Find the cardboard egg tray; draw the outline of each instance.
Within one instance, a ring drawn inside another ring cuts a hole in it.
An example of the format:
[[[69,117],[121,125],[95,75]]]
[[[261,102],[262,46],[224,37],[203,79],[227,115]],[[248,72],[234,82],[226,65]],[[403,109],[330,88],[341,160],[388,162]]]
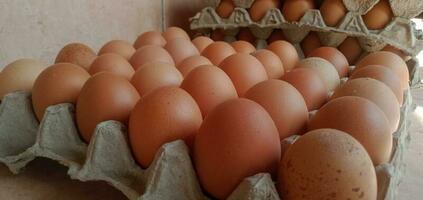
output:
[[[423,9],[423,1],[419,0],[389,0],[394,16],[393,20],[382,30],[369,30],[364,23],[361,16],[369,11],[380,0],[343,0],[348,11],[337,27],[331,27],[326,25],[319,10],[310,8],[298,22],[287,22],[280,10],[276,8],[268,10],[265,16],[259,22],[254,22],[250,17],[247,9],[251,6],[254,0],[235,0],[236,7],[231,15],[227,19],[219,17],[214,8],[219,4],[219,0],[210,1],[212,6],[206,7],[190,19],[191,25],[191,29],[196,30],[204,34],[209,34],[212,30],[219,29],[224,29],[229,38],[234,38],[241,27],[248,27],[256,38],[259,45],[265,45],[265,41],[275,29],[282,29],[285,36],[291,43],[298,43],[304,39],[310,31],[317,31],[322,44],[325,46],[331,46],[336,47],[344,41],[348,36],[357,37],[363,50],[369,52],[378,51],[388,44],[393,46],[403,51],[407,54],[413,56],[417,55],[423,48],[423,37],[415,28],[413,22],[409,19],[421,13]]]

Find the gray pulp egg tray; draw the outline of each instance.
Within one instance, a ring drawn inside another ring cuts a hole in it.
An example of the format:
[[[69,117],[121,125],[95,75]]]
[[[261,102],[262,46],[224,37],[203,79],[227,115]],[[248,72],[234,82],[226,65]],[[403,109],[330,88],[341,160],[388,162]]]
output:
[[[191,29],[196,30],[204,34],[208,34],[215,29],[224,29],[227,41],[233,41],[240,28],[244,27],[248,27],[257,39],[257,44],[260,48],[266,45],[266,40],[275,29],[282,29],[285,37],[292,43],[299,43],[307,36],[310,31],[316,31],[321,42],[325,46],[338,47],[348,36],[357,37],[364,52],[373,52],[381,49],[388,44],[400,49],[409,55],[414,56],[418,54],[423,48],[423,36],[421,32],[416,30],[410,18],[417,16],[423,11],[423,1],[419,0],[389,0],[394,16],[393,20],[382,30],[369,30],[364,23],[361,16],[369,11],[380,0],[343,0],[348,11],[337,27],[331,27],[326,25],[319,10],[310,8],[298,22],[287,22],[280,10],[276,8],[268,10],[265,16],[258,22],[254,22],[250,17],[247,9],[251,6],[254,0],[235,0],[236,7],[232,14],[226,19],[219,16],[215,11],[215,7],[219,4],[220,0],[209,0],[211,6],[205,8],[190,19],[191,25]]]

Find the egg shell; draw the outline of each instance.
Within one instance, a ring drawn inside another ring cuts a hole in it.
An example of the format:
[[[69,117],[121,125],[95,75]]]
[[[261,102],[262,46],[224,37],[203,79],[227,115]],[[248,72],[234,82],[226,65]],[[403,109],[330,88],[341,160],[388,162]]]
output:
[[[216,9],[216,13],[222,18],[229,18],[233,11],[234,11],[235,5],[233,1],[231,0],[221,0],[219,4]]]
[[[114,53],[120,55],[126,59],[129,60],[135,52],[136,50],[129,42],[122,40],[112,40],[104,45],[99,51],[98,55],[101,55],[107,53]]]
[[[307,10],[312,9],[315,7],[314,4],[314,0],[286,0],[283,5],[282,9],[282,13],[285,19],[289,22],[299,21],[303,16]]]
[[[268,44],[270,44],[278,40],[286,40],[286,38],[282,30],[280,29],[275,29],[271,34],[267,40]]]
[[[136,160],[142,167],[147,168],[153,160],[156,153],[163,144],[180,139],[184,139],[190,147],[202,122],[201,112],[193,98],[185,90],[175,87],[163,87],[152,92],[143,97],[136,105],[131,114],[129,124],[129,139],[132,151]]]
[[[311,69],[305,68],[296,68],[285,74],[281,79],[289,83],[293,86],[300,92],[304,99],[308,109],[310,111],[319,109],[328,99],[328,91],[325,84],[318,74]]]
[[[255,36],[254,36],[249,28],[247,28],[243,27],[245,28],[240,28],[240,31],[238,32],[237,39],[242,41],[246,41],[252,44],[254,44],[256,40]]]
[[[309,54],[314,50],[322,46],[322,45],[318,36],[316,32],[310,32],[301,42],[300,44],[302,49],[304,53],[304,55],[308,55]]]
[[[258,104],[250,100],[240,98],[227,101],[217,106],[205,119],[195,139],[193,157],[195,167],[201,184],[206,192],[218,199],[226,199],[230,194],[241,182],[245,178],[264,172],[275,174],[281,155],[281,150],[277,128],[268,113]]]
[[[151,45],[156,45],[161,46],[163,47],[166,43],[166,41],[162,35],[161,32],[155,31],[147,31],[149,32],[145,32],[139,36],[138,37],[134,43],[134,48],[137,49],[141,48],[142,46]]]
[[[172,65],[176,65],[171,55],[162,47],[154,45],[147,45],[138,49],[131,58],[130,62],[134,69],[136,70],[141,66],[149,62],[157,62],[168,63]]]
[[[346,96],[331,100],[321,108],[317,112],[310,120],[308,128],[312,130],[323,128],[331,128],[343,131],[351,135],[363,145],[372,159],[374,165],[378,165],[389,161],[390,156],[392,149],[392,143],[393,137],[390,131],[389,122],[384,113],[376,104],[371,101],[361,97],[351,96]]]
[[[236,52],[240,53],[244,53],[248,54],[252,53],[256,51],[256,48],[250,43],[246,41],[239,40],[239,41],[232,42],[231,45],[235,50]]]
[[[355,63],[360,56],[362,52],[362,51],[361,47],[357,39],[353,37],[347,37],[338,47],[339,51],[346,57],[350,65],[351,64],[355,64]]]
[[[197,49],[200,53],[209,45],[214,42],[213,40],[207,37],[203,36],[199,36],[192,40],[192,42]]]
[[[409,60],[411,57],[409,56],[401,50],[395,47],[390,45],[386,45],[385,47],[380,50],[382,51],[386,51],[391,52],[398,55],[399,56],[405,61]]]
[[[324,59],[332,63],[338,72],[339,77],[345,77],[348,75],[349,65],[348,61],[344,55],[337,49],[333,47],[321,47],[311,51],[308,55],[308,57],[319,57]]]
[[[294,46],[288,42],[286,41],[281,40],[271,43],[267,48],[267,49],[273,52],[277,55],[278,55],[281,60],[283,64],[285,72],[286,71],[288,71],[294,68],[299,60],[299,57],[297,52]]]
[[[340,83],[340,79],[337,71],[333,65],[328,61],[324,59],[317,57],[310,57],[300,61],[297,66],[298,67],[308,68],[314,70],[320,77],[324,82],[328,90],[331,91],[335,90],[339,85]]]
[[[216,29],[213,31],[212,32],[210,36],[212,40],[217,41],[224,41],[225,39],[225,34],[223,30],[221,29]]]
[[[326,25],[329,26],[334,27],[338,25],[345,16],[348,11],[345,6],[343,2],[343,0],[324,0],[321,6],[320,7],[320,12]]]
[[[100,72],[109,72],[124,77],[129,80],[131,79],[135,71],[131,65],[125,58],[120,55],[112,53],[106,53],[97,57],[93,62],[90,67],[88,71],[91,75],[94,75]]]
[[[201,66],[193,69],[191,73],[187,76],[185,78],[181,85],[181,88],[188,92],[196,101],[202,113],[203,117],[207,116],[210,111],[214,109],[218,105],[228,100],[237,98],[238,96],[235,88],[231,80],[225,72],[219,68],[215,66],[209,66]]]
[[[89,142],[96,127],[100,123],[104,121],[113,120],[118,121],[126,125],[130,114],[135,105],[140,98],[139,94],[129,81],[122,77],[108,72],[104,72],[92,76],[84,85],[77,100],[76,109],[76,120],[78,128],[83,139],[87,142]]]
[[[162,35],[167,42],[174,40],[172,39],[180,38],[184,38],[190,41],[191,40],[189,36],[186,31],[181,28],[177,27],[170,27],[166,29],[167,30],[163,32]]]
[[[218,41],[211,44],[205,49],[203,51],[201,54],[203,56],[209,59],[213,64],[214,65],[219,66],[220,63],[226,58],[236,53],[232,46],[225,42],[219,41]]]
[[[258,22],[259,21],[265,16],[269,9],[276,8],[276,4],[271,0],[262,0],[260,1],[254,1],[254,2],[250,8],[249,11],[250,18],[254,21]]]
[[[58,54],[55,60],[55,63],[70,63],[75,64],[84,68],[85,68],[87,71],[92,62],[96,57],[96,55],[93,50],[89,47],[83,44],[79,43],[70,43],[61,49]]]
[[[309,132],[300,138],[288,148],[281,163],[277,187],[284,199],[376,199],[377,195],[377,177],[371,160],[363,146],[356,140],[346,133],[338,130],[330,129],[319,129]]]
[[[165,48],[172,57],[176,65],[179,65],[183,60],[187,58],[195,55],[199,55],[199,52],[196,47],[192,44],[190,40],[186,40],[185,38],[177,38],[170,41],[168,41],[164,48]]]
[[[225,59],[219,66],[231,79],[237,91],[238,96],[243,97],[246,91],[258,83],[264,81],[268,79],[266,71],[264,67],[255,57],[248,54],[237,53]]]
[[[372,30],[383,29],[392,19],[393,18],[393,14],[389,3],[388,0],[381,0],[375,5],[374,5],[372,9],[367,12],[363,17],[362,15],[363,22],[366,24],[367,28]]]
[[[185,78],[193,69],[194,69],[199,66],[206,65],[212,65],[212,64],[206,57],[198,55],[194,55],[194,56],[189,57],[182,61],[177,67],[178,69]]]
[[[270,80],[271,79],[277,79],[281,77],[284,73],[284,67],[281,60],[279,58],[276,54],[269,50],[265,49],[261,49],[251,54],[261,62],[265,69]]]

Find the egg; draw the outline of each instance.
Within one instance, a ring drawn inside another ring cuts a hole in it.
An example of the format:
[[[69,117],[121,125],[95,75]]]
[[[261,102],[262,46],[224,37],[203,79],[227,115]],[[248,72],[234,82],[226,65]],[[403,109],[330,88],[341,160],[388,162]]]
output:
[[[132,85],[133,85],[141,96],[143,96],[152,91],[158,88],[166,86],[174,86],[178,87],[181,83],[183,79],[182,74],[178,71],[176,67],[167,63],[155,62],[151,62],[142,66],[136,71],[131,80]]]
[[[316,32],[310,32],[301,42],[300,44],[304,55],[307,55],[314,50],[322,46],[322,45],[318,36]]]
[[[136,70],[141,66],[149,62],[160,62],[167,63],[172,65],[176,65],[171,55],[162,47],[154,45],[147,45],[138,49],[131,58],[130,62],[134,69]]]
[[[264,67],[267,73],[269,79],[277,79],[281,77],[284,73],[284,67],[281,60],[279,58],[276,54],[269,50],[265,49],[261,49],[251,54],[252,55],[260,61]]]
[[[308,128],[312,130],[323,128],[331,128],[343,131],[351,135],[363,145],[372,159],[374,165],[378,165],[389,161],[392,148],[392,144],[393,138],[390,129],[389,122],[382,110],[377,105],[371,101],[361,97],[351,96],[345,96],[330,101],[317,111],[317,113],[310,120]]]
[[[282,30],[280,29],[275,29],[271,34],[267,40],[267,43],[270,44],[278,40],[286,40],[286,38]]]
[[[35,114],[39,121],[42,120],[46,109],[50,106],[63,103],[70,103],[75,104],[78,97],[82,88],[86,81],[90,78],[90,74],[85,70],[79,66],[69,63],[60,63],[51,66],[47,68],[39,75],[35,81],[32,93],[32,103]]]
[[[256,50],[256,49],[251,43],[244,41],[240,40],[238,41],[232,42],[231,45],[234,48],[236,52],[241,53],[245,53],[249,54],[255,52]]]
[[[98,124],[104,121],[113,120],[118,121],[126,125],[129,119],[129,115],[137,102],[140,98],[139,94],[129,81],[122,77],[108,72],[104,72],[92,76],[83,86],[78,97],[76,107],[76,122],[82,138],[87,142],[89,142],[97,125]]]
[[[403,92],[399,78],[392,72],[392,70],[383,66],[377,65],[367,65],[369,66],[362,67],[359,69],[353,72],[351,76],[348,78],[351,80],[359,78],[366,78],[364,77],[375,79],[382,82],[388,86],[393,92],[395,95],[397,99],[399,104],[402,105],[403,101]]]
[[[252,20],[257,22],[261,20],[266,14],[270,9],[276,8],[277,5],[271,0],[263,0],[259,1],[254,1],[254,3],[252,5],[249,10],[249,15]]]
[[[277,55],[278,55],[282,62],[284,67],[284,70],[287,71],[293,69],[299,60],[299,57],[297,52],[294,46],[288,42],[286,41],[280,40],[272,43],[267,47],[267,49],[273,52]]]
[[[152,92],[143,97],[138,102],[130,115],[129,124],[129,140],[133,154],[136,160],[143,168],[147,168],[153,161],[156,153],[163,144],[176,140],[183,139],[191,147],[195,136],[202,122],[202,118],[201,113],[194,99],[184,90],[176,87],[163,87]]]
[[[345,77],[348,75],[349,65],[348,61],[344,55],[337,49],[332,47],[321,47],[311,51],[308,55],[308,57],[319,57],[324,59],[328,61],[333,64],[333,65],[336,69],[338,71],[338,75],[341,77]]]
[[[145,32],[139,36],[138,37],[134,43],[134,48],[137,49],[141,48],[142,46],[151,45],[163,46],[162,47],[166,44],[166,41],[162,35],[161,32],[155,31],[147,31],[149,32]]]
[[[355,63],[362,53],[362,50],[360,45],[357,39],[353,37],[347,37],[338,47],[339,51],[346,57],[350,65],[351,64],[355,64]]]
[[[375,5],[374,5],[372,9],[367,12],[364,16],[362,16],[363,20],[367,27],[369,29],[373,30],[382,29],[392,20],[393,16],[393,14],[389,3],[388,0],[381,0]]]
[[[235,6],[234,2],[231,0],[221,0],[219,4],[216,9],[216,13],[222,18],[229,18],[230,16],[234,10]]]
[[[253,34],[249,28],[240,28],[239,33],[238,31],[237,39],[242,41],[246,41],[252,44],[254,44],[256,40],[256,38]]]
[[[266,71],[263,65],[255,57],[248,54],[237,53],[237,54],[232,55],[225,59],[219,66],[231,79],[237,91],[238,96],[243,97],[246,91],[258,83],[267,80],[268,78]]]
[[[167,42],[168,42],[174,39],[179,38],[184,38],[190,41],[191,40],[189,36],[186,31],[185,32],[182,28],[176,27],[168,27],[162,34],[162,35]]]
[[[398,55],[399,56],[405,61],[409,60],[410,58],[410,56],[409,56],[401,50],[395,47],[390,45],[386,45],[385,47],[380,50],[382,51],[386,51],[391,52]]]
[[[325,84],[318,74],[311,69],[307,68],[296,68],[282,76],[281,80],[288,82],[293,86],[300,92],[304,99],[308,110],[310,111],[319,109],[326,101],[328,97],[328,90]]]
[[[84,68],[85,68],[87,71],[92,62],[96,57],[96,55],[93,50],[89,47],[83,44],[79,43],[70,43],[61,49],[58,54],[55,60],[55,63],[70,63],[75,64]]]
[[[225,72],[219,68],[215,66],[205,65],[206,66],[201,66],[194,69],[192,71],[188,76],[186,76],[181,85],[181,88],[188,92],[196,101],[202,113],[203,117],[207,116],[210,111],[214,109],[218,105],[228,100],[237,98],[238,96],[235,88],[231,80]]]
[[[206,65],[212,65],[212,64],[206,57],[198,55],[194,55],[194,56],[189,57],[182,61],[177,67],[177,68],[181,73],[185,78],[193,69],[194,69],[199,66]]]
[[[129,80],[131,79],[134,73],[134,70],[130,63],[123,57],[120,55],[112,53],[106,53],[97,57],[93,62],[90,67],[88,71],[91,75],[94,75],[100,72],[104,72],[106,71],[124,77]]]
[[[346,133],[338,130],[330,129],[318,129],[309,132],[300,138],[292,145],[288,149],[281,162],[277,187],[284,199],[376,199],[377,195],[377,177],[372,162],[363,146],[356,140]]]
[[[216,29],[213,31],[212,32],[210,36],[212,40],[217,41],[224,41],[225,39],[225,34],[223,30],[221,29]]]
[[[207,37],[203,36],[199,36],[192,40],[192,42],[197,49],[200,53],[209,45],[214,42],[213,40]]]
[[[199,55],[199,53],[196,47],[192,44],[190,40],[186,40],[185,38],[177,38],[170,41],[168,41],[164,48],[165,48],[172,57],[176,65],[179,65],[183,60],[187,58],[195,55]]]
[[[332,91],[336,89],[340,83],[340,79],[337,71],[333,65],[328,61],[324,59],[317,57],[310,57],[300,61],[296,67],[307,68],[314,70],[320,77],[324,82],[326,86],[329,91]]]
[[[359,69],[366,66],[371,65],[379,65],[384,66],[390,69],[397,75],[401,82],[401,86],[404,90],[408,88],[409,86],[409,73],[407,65],[402,58],[395,54],[391,52],[381,51],[377,52],[374,52],[366,56],[362,59],[356,64],[356,69]]]
[[[136,50],[129,42],[122,40],[112,40],[104,45],[99,51],[98,55],[101,55],[107,53],[113,53],[118,54],[122,56],[126,59],[129,60],[135,52]]]
[[[322,16],[324,21],[327,26],[336,27],[341,21],[345,16],[348,11],[343,2],[343,0],[324,0],[321,6],[320,7],[320,12]]]
[[[389,126],[392,134],[397,128],[399,123],[400,117],[400,110],[398,101],[395,95],[390,88],[383,83],[377,80],[369,78],[359,78],[348,81],[335,91],[331,98],[334,99],[345,96],[356,96],[365,98],[371,101],[377,105],[385,114],[389,122]]]
[[[211,44],[205,49],[203,51],[201,54],[203,56],[209,59],[213,64],[214,65],[219,66],[220,63],[226,58],[236,53],[232,46],[225,42],[218,41]]]
[[[286,0],[283,5],[282,12],[283,15],[286,21],[287,20],[289,22],[300,21],[300,20],[306,12],[307,10],[312,9],[315,7],[314,4],[314,0]]]
[[[195,139],[193,155],[194,164],[200,183],[206,192],[215,198],[220,199],[226,199],[239,184],[246,178],[261,173],[275,173],[281,157],[281,150],[277,128],[268,113],[258,104],[250,100],[241,98],[229,100],[217,106],[204,120]]]
[[[9,93],[17,91],[31,91],[34,83],[39,74],[47,67],[44,64],[37,60],[31,59],[19,59],[7,65],[3,69],[0,74],[0,101],[3,97],[3,96]]]

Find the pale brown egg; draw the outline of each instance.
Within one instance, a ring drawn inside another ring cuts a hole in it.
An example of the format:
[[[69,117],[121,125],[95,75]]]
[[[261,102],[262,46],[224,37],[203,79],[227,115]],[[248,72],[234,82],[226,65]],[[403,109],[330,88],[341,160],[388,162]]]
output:
[[[145,64],[138,69],[132,77],[131,82],[137,90],[141,97],[154,90],[161,87],[168,86],[174,86],[179,87],[179,86],[183,80],[183,77],[176,67],[172,65],[167,63],[155,62],[151,62],[146,64]]]
[[[164,48],[165,48],[172,57],[176,65],[179,65],[183,60],[187,58],[195,55],[199,55],[199,51],[197,49],[192,43],[190,40],[186,40],[185,38],[177,38],[170,41],[168,41]]]
[[[203,36],[199,36],[192,40],[192,42],[200,53],[209,45],[214,42],[213,40],[207,37]]]
[[[223,30],[221,29],[215,29],[211,34],[210,36],[212,40],[217,41],[224,41],[225,39],[225,34]]]
[[[324,59],[317,57],[310,57],[300,61],[297,65],[298,68],[307,68],[311,69],[317,73],[324,82],[329,92],[334,90],[339,86],[340,82],[340,78],[336,69],[330,62]]]
[[[126,59],[129,60],[135,52],[136,50],[129,42],[122,40],[114,40],[105,44],[99,51],[98,55],[101,55],[107,53],[114,53],[122,56]]]
[[[278,129],[280,140],[296,134],[302,134],[306,129],[309,113],[306,104],[301,94],[290,84],[284,81],[278,80],[268,80],[257,84],[246,92],[245,97],[258,103],[269,113]]]
[[[234,99],[238,97],[236,90],[231,80],[225,72],[216,66],[204,65],[205,66],[200,66],[192,70],[193,71],[186,76],[180,87],[185,90],[194,98],[198,105],[204,118],[218,105],[230,99]]]
[[[281,151],[279,137],[276,126],[267,112],[258,104],[250,100],[241,98],[227,101],[217,106],[204,120],[195,139],[193,155],[193,160],[200,183],[206,192],[216,199],[226,199],[245,178],[261,173],[268,173],[275,174],[278,165],[281,158]]]
[[[316,49],[322,46],[322,45],[318,36],[316,32],[310,32],[301,42],[300,44],[304,55],[308,55],[309,54]]]
[[[306,12],[307,10],[312,9],[315,7],[314,2],[314,0],[286,0],[283,5],[282,12],[283,15],[286,21],[287,20],[289,22],[299,21],[303,16]]]
[[[90,78],[90,74],[85,70],[79,66],[69,63],[59,63],[49,67],[42,72],[37,78],[34,84],[32,95],[32,103],[34,111],[39,121],[42,120],[46,109],[50,106],[63,103],[70,103],[75,104],[82,88],[86,81]]]
[[[332,63],[338,72],[339,77],[345,77],[348,75],[349,65],[348,61],[344,55],[337,49],[333,47],[321,47],[314,50],[308,54],[308,57],[319,57],[324,59]]]
[[[104,121],[113,120],[118,121],[126,125],[129,119],[129,115],[140,97],[138,93],[128,80],[120,76],[108,72],[104,72],[92,76],[84,85],[77,100],[76,109],[76,122],[82,138],[87,142],[89,142],[98,124]]]
[[[114,74],[119,75],[129,80],[131,79],[135,71],[134,70],[130,63],[123,57],[117,54],[111,53],[106,53],[97,57],[93,62],[90,67],[88,72],[92,75],[94,75],[101,72],[109,72]]]
[[[324,0],[321,6],[320,7],[320,12],[326,25],[328,26],[335,27],[340,23],[345,16],[348,11],[343,2],[343,0]]]
[[[152,92],[143,97],[138,102],[130,115],[129,126],[129,139],[134,156],[136,160],[143,168],[147,168],[152,162],[159,148],[166,143],[181,139],[185,140],[189,147],[191,147],[195,136],[202,122],[202,118],[201,113],[194,99],[184,90],[176,87],[163,87]]]
[[[216,9],[216,13],[222,18],[229,18],[230,16],[234,10],[235,6],[234,2],[231,0],[221,0],[219,4]]]
[[[294,46],[288,42],[286,41],[281,40],[271,43],[267,48],[267,49],[273,52],[277,55],[278,55],[281,60],[283,64],[285,72],[286,71],[288,71],[294,68],[299,60],[299,57],[297,52]]]
[[[395,47],[390,45],[386,45],[381,51],[387,51],[397,54],[399,56],[405,61],[409,60],[411,57],[406,54],[406,53],[399,49]]]
[[[240,31],[238,32],[237,39],[239,40],[246,41],[252,44],[254,44],[256,40],[256,38],[253,34],[249,28],[240,28]]]
[[[317,111],[317,113],[310,119],[309,126],[309,130],[321,129],[322,128],[331,128],[343,131],[352,136],[362,144],[372,159],[374,165],[378,165],[389,161],[392,148],[393,137],[390,131],[389,122],[382,110],[377,105],[371,101],[361,97],[351,96],[345,96],[330,101]]]
[[[87,71],[92,62],[96,57],[96,55],[93,50],[89,47],[83,44],[79,43],[70,43],[61,49],[58,54],[55,60],[55,63],[70,63],[75,64],[84,68],[85,68]]]
[[[262,0],[258,1],[254,1],[254,2],[250,8],[249,11],[250,18],[254,21],[258,22],[259,21],[263,18],[270,9],[277,8],[275,2],[271,0]]]
[[[365,15],[362,16],[363,20],[367,27],[369,29],[373,30],[382,29],[392,20],[393,16],[393,14],[389,3],[388,0],[381,0],[375,5],[374,5],[372,9],[368,11]]]
[[[151,45],[156,45],[161,46],[163,47],[166,43],[166,41],[162,35],[162,33],[157,31],[147,31],[149,32],[145,32],[139,36],[138,37],[134,43],[134,48],[137,49],[141,48],[142,46]]]
[[[339,51],[346,57],[350,65],[351,64],[352,65],[356,63],[357,59],[359,58],[362,53],[362,49],[358,41],[355,37],[347,37],[338,47]]]
[[[237,53],[230,56],[225,59],[219,66],[231,79],[237,91],[239,97],[243,97],[246,91],[258,83],[267,80],[268,78],[266,71],[264,67],[259,60],[252,56],[248,54]]]
[[[278,40],[286,40],[286,38],[282,30],[280,29],[275,29],[271,34],[267,40],[268,44],[270,44]]]
[[[238,41],[232,42],[231,45],[234,48],[236,52],[241,53],[245,53],[249,54],[255,52],[256,50],[256,49],[251,43],[244,41],[240,40]]]
[[[282,160],[279,170],[279,178],[277,187],[281,195],[286,199],[369,199],[376,199],[377,195],[377,177],[371,159],[361,144],[347,133],[333,129],[318,129],[309,132],[300,138],[292,145],[288,149]]]
[[[205,49],[203,51],[201,54],[203,56],[209,59],[213,64],[214,65],[219,66],[219,65],[223,60],[231,55],[235,54],[236,52],[233,48],[232,46],[225,42],[218,41],[211,44]]]
[[[172,65],[176,65],[171,55],[162,47],[154,45],[147,45],[138,49],[131,58],[130,62],[134,69],[136,70],[141,66],[144,64],[151,62],[157,62],[168,63]]]
[[[191,71],[197,67],[204,65],[212,65],[212,64],[206,57],[198,55],[194,55],[194,56],[189,57],[182,61],[177,67],[177,68],[181,73],[185,78]]]
[[[189,36],[186,31],[181,28],[177,27],[168,27],[165,32],[162,33],[162,35],[167,42],[168,42],[174,39],[179,38],[184,38],[190,41],[191,40]]]
[[[280,59],[276,54],[269,50],[265,49],[261,49],[251,54],[255,57],[261,62],[265,69],[267,73],[269,79],[279,79],[284,73],[284,67],[281,60]]]

